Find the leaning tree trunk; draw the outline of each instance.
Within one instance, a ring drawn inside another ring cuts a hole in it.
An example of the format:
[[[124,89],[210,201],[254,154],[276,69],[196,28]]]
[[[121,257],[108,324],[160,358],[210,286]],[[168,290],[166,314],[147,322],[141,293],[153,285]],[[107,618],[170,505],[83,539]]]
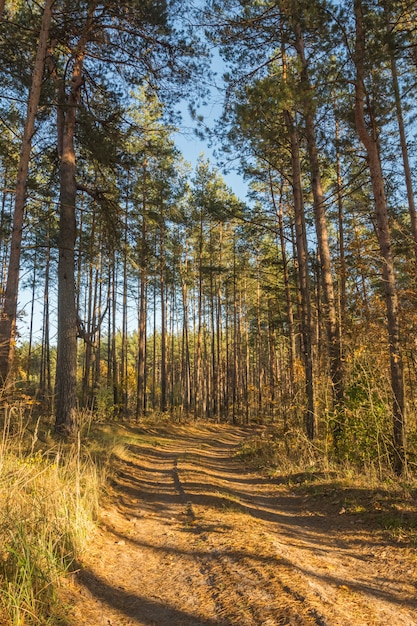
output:
[[[363,26],[363,16],[361,0],[354,0],[354,8],[356,24],[356,34],[354,60],[356,69],[355,92],[355,119],[358,135],[366,150],[374,198],[377,233],[382,263],[382,275],[385,295],[390,352],[391,383],[393,392],[393,457],[394,469],[399,476],[403,472],[406,460],[405,453],[405,409],[403,364],[401,351],[399,321],[398,300],[391,243],[388,212],[383,175],[379,151],[378,138],[369,101],[367,103],[368,113],[371,117],[371,127],[369,131],[365,115],[365,72],[364,68],[365,48],[365,40]]]
[[[38,45],[32,79],[32,83],[28,102],[16,183],[16,189],[8,273],[3,307],[0,318],[0,382],[6,384],[14,354],[19,279],[24,213],[26,198],[26,192],[31,150],[36,116],[41,90],[52,15],[52,7],[55,0],[46,0],[43,13]],[[4,1],[0,5],[0,20],[4,5]]]

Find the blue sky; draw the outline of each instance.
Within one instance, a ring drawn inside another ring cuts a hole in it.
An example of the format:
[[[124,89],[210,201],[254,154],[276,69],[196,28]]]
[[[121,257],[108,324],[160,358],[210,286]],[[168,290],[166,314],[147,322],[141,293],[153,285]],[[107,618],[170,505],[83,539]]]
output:
[[[212,148],[207,141],[203,140],[196,136],[193,130],[196,124],[189,114],[186,103],[181,107],[182,123],[179,133],[176,136],[175,141],[177,146],[181,151],[186,161],[190,162],[193,168],[202,154],[208,159],[213,166],[218,167],[227,184],[240,199],[244,200],[248,189],[248,185],[241,175],[234,171],[223,172],[218,165],[215,154],[215,150],[219,151],[218,147]],[[216,103],[205,106],[203,112],[205,124],[212,128],[221,112],[221,105]]]

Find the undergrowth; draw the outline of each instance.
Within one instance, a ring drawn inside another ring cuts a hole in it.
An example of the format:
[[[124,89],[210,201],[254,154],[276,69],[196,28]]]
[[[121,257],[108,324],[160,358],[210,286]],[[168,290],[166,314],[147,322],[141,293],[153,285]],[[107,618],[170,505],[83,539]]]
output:
[[[0,623],[4,626],[52,625],[61,623],[62,616],[58,604],[56,594],[60,579],[79,556],[90,536],[98,510],[99,499],[106,472],[106,460],[111,452],[106,439],[100,449],[100,438],[92,438],[94,458],[79,436],[71,445],[55,441],[39,421],[35,425],[31,419],[25,420],[22,412],[16,407],[5,414],[0,444],[0,500],[2,504],[0,511]]]
[[[255,468],[260,469],[272,475],[278,470],[281,474],[322,470],[329,470],[329,464],[321,446],[308,440],[304,433],[298,430],[287,431],[284,435],[278,428],[270,426],[259,433],[246,439],[242,444],[237,454],[243,460]]]
[[[338,462],[327,453],[325,441],[310,442],[302,431],[294,430],[284,434],[279,428],[269,427],[259,433],[246,439],[239,448],[237,456],[248,465],[265,473],[272,479],[288,485],[293,491],[302,493],[312,500],[317,500],[318,509],[328,501],[333,502],[336,513],[358,516],[378,529],[388,534],[393,541],[402,542],[417,548],[417,480],[411,471],[401,479],[395,476],[388,463],[382,463],[380,459],[360,465],[346,459]]]

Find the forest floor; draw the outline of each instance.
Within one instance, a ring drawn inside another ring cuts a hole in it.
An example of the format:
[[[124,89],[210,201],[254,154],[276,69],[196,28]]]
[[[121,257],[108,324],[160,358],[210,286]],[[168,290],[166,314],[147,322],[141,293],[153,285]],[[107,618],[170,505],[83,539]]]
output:
[[[239,445],[251,433],[243,428],[224,425],[167,425],[128,429],[131,442],[114,475],[96,534],[77,571],[63,583],[60,593],[69,626],[273,626],[283,624],[333,626],[417,626],[417,550],[399,531],[396,536],[382,527],[391,511],[401,509],[401,516],[417,516],[416,501],[395,502],[385,490],[335,487],[335,482],[318,481],[315,488],[263,476],[247,468],[235,454]]]

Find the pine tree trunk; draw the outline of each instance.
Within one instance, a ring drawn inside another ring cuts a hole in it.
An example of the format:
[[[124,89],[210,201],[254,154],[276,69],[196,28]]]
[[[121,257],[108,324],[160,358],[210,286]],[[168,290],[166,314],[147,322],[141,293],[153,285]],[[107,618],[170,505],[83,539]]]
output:
[[[339,275],[339,330],[341,353],[343,357],[343,334],[346,327],[346,312],[347,308],[346,281],[347,274],[345,248],[344,221],[343,210],[342,187],[341,161],[340,156],[339,125],[337,118],[335,118],[335,136],[336,158],[336,172],[338,220],[339,265],[340,263]]]
[[[216,393],[217,399],[216,403],[218,408],[218,417],[221,418],[223,414],[223,404],[225,380],[222,345],[223,334],[222,331],[222,275],[223,239],[223,224],[220,224],[219,258],[219,267],[222,270],[219,272],[216,299],[216,336],[217,358],[217,366],[218,370],[217,377],[217,386]]]
[[[144,416],[146,409],[146,383],[145,379],[146,371],[146,328],[147,306],[148,257],[147,252],[147,230],[146,207],[147,202],[146,189],[146,162],[144,165],[142,195],[142,216],[141,239],[140,266],[140,287],[139,300],[138,345],[137,378],[136,420],[138,421]]]
[[[276,370],[275,366],[276,356],[276,345],[273,319],[275,304],[273,298],[269,298],[268,301],[268,383],[270,392],[269,393],[269,411],[272,422],[275,422],[276,392]],[[288,427],[287,416],[287,411],[285,407],[283,414],[283,420],[284,432],[287,432]],[[294,372],[290,372],[289,388],[294,389],[294,382],[292,378]]]
[[[3,309],[4,303],[5,284],[7,279],[7,263],[9,255],[9,243],[8,238],[2,237],[0,241],[0,283],[2,296],[0,302],[1,309]],[[3,184],[1,205],[0,218],[0,233],[6,233],[6,204],[8,193],[8,173],[7,168],[3,163],[3,177],[2,184]]]
[[[182,361],[182,403],[186,414],[188,414],[192,403],[191,390],[191,363],[190,356],[189,333],[189,321],[188,317],[189,313],[188,302],[188,294],[186,281],[187,273],[187,255],[185,255],[185,268],[180,270],[181,281],[182,285],[182,297],[183,319],[183,338]]]
[[[93,301],[96,297],[97,289],[97,284],[94,285],[94,265],[97,262],[90,257],[88,275],[88,287],[87,310],[87,318],[85,323],[88,335],[92,339],[92,332],[95,325],[95,317],[96,313],[95,309],[95,305]],[[91,389],[90,385],[92,360],[93,356],[93,347],[91,339],[90,341],[85,342],[84,364],[82,386],[82,406],[92,408],[88,406],[91,398]],[[90,240],[93,242],[95,241],[95,214],[93,214],[92,219]]]
[[[52,7],[55,0],[46,0],[43,12],[41,27],[32,78],[32,83],[28,102],[16,183],[15,201],[8,273],[3,306],[0,317],[0,384],[6,385],[13,358],[15,345],[17,307],[23,226],[26,197],[26,192],[31,150],[37,111],[41,90],[52,15]],[[0,5],[0,19],[4,6],[4,1]]]
[[[256,304],[256,326],[257,330],[256,339],[256,348],[257,354],[256,358],[257,362],[257,408],[258,418],[263,424],[263,405],[264,401],[263,394],[263,385],[264,371],[263,366],[262,343],[261,318],[261,298],[260,275],[260,265],[259,252],[257,252],[257,256],[256,263],[257,271]]]
[[[111,276],[111,309],[112,313],[111,320],[111,333],[108,340],[111,341],[111,367],[112,377],[111,381],[113,392],[113,403],[114,415],[118,417],[120,416],[120,372],[119,361],[117,351],[117,322],[116,318],[117,310],[118,274],[116,265],[117,263],[115,251],[113,251],[110,276]]]
[[[168,359],[169,371],[168,379],[169,383],[169,407],[172,414],[173,414],[177,405],[177,396],[176,391],[180,373],[179,363],[176,359],[176,347],[179,334],[179,328],[177,302],[177,286],[172,283],[170,290],[170,358]]]
[[[121,390],[121,408],[123,416],[127,417],[128,411],[128,353],[128,331],[127,327],[128,323],[127,317],[128,285],[128,261],[127,257],[128,253],[128,205],[129,199],[127,195],[126,202],[124,232],[123,261],[123,285],[122,308],[122,327],[121,350],[121,368],[121,378],[120,382]]]
[[[295,364],[296,346],[293,307],[291,295],[290,281],[288,267],[287,252],[285,242],[283,215],[283,207],[282,188],[280,195],[279,205],[277,205],[271,171],[269,169],[269,182],[272,201],[278,221],[279,236],[280,250],[282,259],[284,284],[288,324],[289,344],[289,390],[291,396],[295,386]]]
[[[415,276],[417,280],[417,216],[410,164],[407,143],[403,113],[398,77],[397,65],[394,50],[390,44],[389,50],[391,69],[392,82],[400,141],[407,194],[413,244],[415,267]],[[387,26],[387,31],[389,36],[393,36],[391,30],[389,20],[389,13],[387,8],[385,7]]]
[[[249,425],[251,413],[250,390],[250,351],[249,328],[249,316],[245,315],[244,329],[245,337],[245,347],[244,370],[242,365],[243,390],[244,414],[244,424]],[[259,404],[262,404],[262,395],[258,393],[258,412],[257,417],[263,424],[263,417],[261,413]],[[247,288],[245,284],[244,296],[246,301]],[[247,311],[246,303],[245,301],[245,308]]]
[[[237,416],[239,396],[238,395],[238,377],[239,363],[238,359],[239,355],[238,344],[238,314],[237,291],[236,257],[236,240],[234,235],[233,248],[233,354],[232,377],[231,383],[232,389],[232,420],[234,425],[238,421]]]
[[[102,344],[101,346],[102,334],[101,323],[107,309],[107,305],[102,313],[103,287],[103,261],[101,251],[98,256],[95,274],[94,302],[93,309],[94,312],[93,317],[95,341],[92,370],[91,396],[90,403],[92,409],[97,408],[97,395],[101,382],[101,364]],[[99,250],[101,247],[101,233],[99,239]]]
[[[285,110],[284,116],[290,140],[292,172],[292,185],[294,204],[294,211],[296,238],[296,245],[301,302],[301,329],[303,349],[306,394],[307,400],[307,409],[305,419],[306,434],[310,440],[314,439],[316,435],[316,422],[314,392],[312,334],[313,330],[312,325],[310,286],[308,263],[308,253],[301,176],[301,166],[297,131],[290,112]]]
[[[49,325],[49,297],[50,275],[50,247],[49,224],[48,222],[47,233],[45,268],[44,296],[43,313],[42,336],[40,371],[39,378],[39,391],[42,407],[48,414],[51,409],[51,400],[52,394],[51,383],[50,348]]]
[[[217,393],[219,368],[216,359],[217,354],[216,347],[215,316],[215,303],[213,282],[213,271],[210,271],[210,342],[211,346],[210,363],[210,375],[212,383],[212,391],[209,397],[209,410],[210,416],[217,418],[218,414]],[[213,258],[210,263],[213,265]]]
[[[335,411],[335,422],[333,430],[334,444],[337,451],[344,430],[343,407],[344,398],[343,381],[343,374],[338,321],[334,291],[331,263],[331,259],[324,196],[322,188],[320,168],[315,131],[311,86],[308,74],[307,61],[305,55],[303,35],[298,21],[294,28],[296,39],[295,45],[301,64],[300,81],[305,95],[304,112],[306,137],[309,157],[314,205],[314,211],[316,231],[319,250],[321,269],[321,276],[325,306],[325,320],[328,338],[328,348],[330,364],[330,374],[332,383],[333,403]]]
[[[35,251],[35,255],[33,265],[33,272],[31,288],[31,305],[30,318],[29,329],[28,350],[26,370],[26,379],[28,383],[30,380],[32,355],[33,337],[34,310],[35,302],[36,289],[37,279],[37,255]]]
[[[75,260],[74,253],[76,237],[76,229],[75,206],[76,198],[74,138],[76,109],[81,83],[81,67],[77,64],[74,70],[72,89],[66,114],[58,113],[58,126],[62,144],[60,171],[60,214],[58,247],[59,251],[58,270],[58,334],[56,376],[56,430],[65,435],[71,435],[75,424],[75,411],[77,403],[76,390],[77,336],[77,323],[75,281]],[[66,96],[61,93],[60,103],[62,108]]]
[[[66,98],[64,78],[58,79],[58,111],[57,115],[58,141],[60,160],[60,215],[58,245],[59,254],[58,267],[58,331],[56,377],[56,416],[55,427],[58,432],[64,435],[71,435],[75,428],[75,413],[77,406],[76,384],[77,380],[77,344],[78,324],[76,306],[75,279],[76,205],[76,158],[74,141],[77,112],[83,78],[83,68],[85,48],[90,31],[97,2],[96,0],[90,3],[87,19],[75,53],[69,94]]]
[[[157,324],[157,316],[156,295],[157,291],[156,284],[156,275],[153,282],[153,347],[152,370],[152,408],[155,412],[156,408],[157,390],[157,383],[159,383],[157,372],[157,330],[156,332]]]
[[[196,365],[195,382],[195,394],[196,416],[201,418],[203,411],[203,386],[202,363],[202,357],[203,323],[203,286],[202,263],[203,241],[203,217],[202,210],[200,210],[200,223],[198,259],[198,290],[197,325],[197,340],[195,360]]]
[[[161,316],[161,345],[160,378],[160,409],[163,414],[167,409],[167,329],[166,316],[167,318],[165,284],[165,283],[163,274],[161,272],[160,279]]]
[[[224,295],[225,304],[224,308],[225,312],[225,330],[224,334],[225,340],[225,376],[223,396],[223,406],[224,414],[226,421],[229,417],[230,409],[230,395],[231,383],[230,372],[231,362],[230,349],[229,349],[231,333],[230,326],[230,320],[231,316],[230,312],[229,289],[228,290],[229,281],[226,279],[225,286],[225,297]]]
[[[390,351],[391,384],[394,398],[393,405],[393,462],[395,471],[399,475],[404,471],[406,459],[405,452],[405,412],[403,364],[400,339],[398,300],[390,235],[388,211],[376,129],[373,123],[370,132],[367,127],[364,104],[366,95],[365,86],[365,72],[364,68],[365,54],[365,38],[363,28],[363,17],[361,0],[354,0],[354,8],[356,24],[356,34],[354,60],[356,68],[355,95],[355,119],[358,135],[366,150],[374,198],[377,233],[382,263],[382,275],[385,294]],[[367,106],[368,114],[372,115],[369,100]]]
[[[167,409],[167,319],[166,291],[165,280],[165,225],[163,211],[163,206],[161,203],[161,214],[160,237],[159,245],[160,277],[161,324],[161,365],[160,369],[161,381],[160,409],[162,413],[165,413]]]

